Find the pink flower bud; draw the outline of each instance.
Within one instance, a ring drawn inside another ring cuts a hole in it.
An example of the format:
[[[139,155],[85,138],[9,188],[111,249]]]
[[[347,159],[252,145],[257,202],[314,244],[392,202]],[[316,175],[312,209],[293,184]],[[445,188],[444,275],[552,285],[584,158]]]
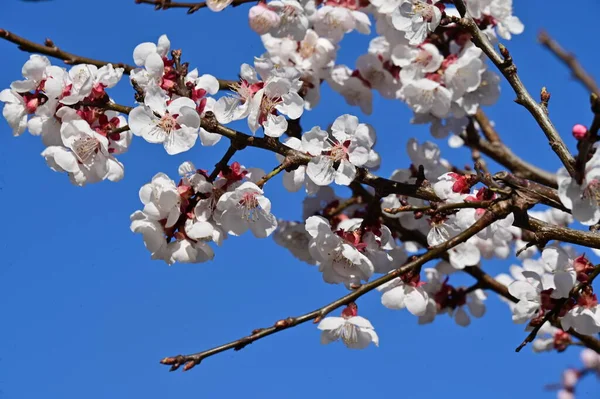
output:
[[[277,13],[270,9],[264,3],[260,3],[250,8],[249,13],[249,22],[251,29],[255,31],[257,34],[262,35],[267,33],[273,28],[279,25],[280,21],[280,17]]]
[[[582,140],[586,135],[587,133],[587,129],[584,125],[578,124],[577,124],[573,126],[572,131],[573,136],[578,140]]]

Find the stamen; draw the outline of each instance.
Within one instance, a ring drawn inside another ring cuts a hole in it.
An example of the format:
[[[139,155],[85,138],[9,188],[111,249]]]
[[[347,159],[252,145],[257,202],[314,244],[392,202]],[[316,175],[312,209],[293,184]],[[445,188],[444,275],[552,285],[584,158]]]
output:
[[[245,193],[237,206],[241,208],[242,216],[245,220],[254,222],[258,220],[259,216],[257,209],[258,210],[260,206],[257,198],[255,193]]]
[[[343,341],[346,345],[355,344],[358,342],[358,337],[357,330],[356,326],[353,325],[349,323],[345,323],[342,328],[341,336]]]
[[[91,162],[94,158],[100,147],[100,144],[98,140],[90,136],[86,136],[78,139],[73,143],[73,150],[79,161],[85,164]]]

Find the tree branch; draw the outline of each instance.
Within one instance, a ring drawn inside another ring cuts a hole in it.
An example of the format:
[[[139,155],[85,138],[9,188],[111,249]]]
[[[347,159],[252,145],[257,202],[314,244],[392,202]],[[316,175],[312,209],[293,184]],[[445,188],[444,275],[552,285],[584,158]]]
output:
[[[473,43],[485,53],[504,76],[511,86],[517,96],[516,102],[525,107],[531,114],[545,134],[553,151],[555,152],[571,176],[575,179],[575,161],[560,136],[547,114],[547,110],[535,101],[525,87],[517,73],[517,69],[513,62],[509,52],[503,45],[499,45],[501,54],[497,53],[487,36],[481,32],[475,21],[466,12],[466,6],[463,0],[453,0],[462,17],[458,22],[461,26],[471,33]]]
[[[517,176],[525,178],[557,189],[557,183],[555,174],[551,173],[525,161],[516,155],[505,145],[498,139],[498,135],[485,114],[480,109],[474,117],[481,129],[487,140],[483,140],[477,135],[465,135],[464,139],[467,146],[478,150],[500,164],[506,167]],[[475,129],[469,124],[466,129]]]
[[[574,54],[567,51],[561,47],[559,43],[554,40],[545,30],[541,30],[538,35],[538,41],[566,65],[570,70],[574,78],[584,85],[586,89],[590,92],[600,96],[600,89],[593,77],[586,72],[586,71],[577,60]]]

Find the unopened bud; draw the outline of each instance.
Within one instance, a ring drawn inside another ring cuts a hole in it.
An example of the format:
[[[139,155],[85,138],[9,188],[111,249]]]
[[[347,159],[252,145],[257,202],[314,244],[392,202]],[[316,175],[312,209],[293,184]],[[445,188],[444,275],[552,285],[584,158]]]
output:
[[[498,46],[501,54],[504,59],[508,59],[510,56],[510,54],[508,50],[503,44],[499,44]]]
[[[586,126],[579,124],[577,124],[573,126],[572,131],[573,137],[577,140],[581,140],[585,138],[587,134],[587,127],[584,127]]]
[[[549,99],[550,101],[551,96],[550,92],[547,91],[546,87],[543,87],[541,90],[540,97],[542,104],[543,105],[547,107],[548,105]]]
[[[278,321],[277,321],[274,326],[277,328],[285,328],[289,326],[289,324],[287,320],[283,319]]]
[[[184,365],[183,370],[184,371],[188,371],[194,367],[197,363],[195,362],[197,361],[191,360]]]
[[[172,365],[176,363],[177,361],[177,359],[173,357],[164,357],[160,362],[161,364],[168,365]]]

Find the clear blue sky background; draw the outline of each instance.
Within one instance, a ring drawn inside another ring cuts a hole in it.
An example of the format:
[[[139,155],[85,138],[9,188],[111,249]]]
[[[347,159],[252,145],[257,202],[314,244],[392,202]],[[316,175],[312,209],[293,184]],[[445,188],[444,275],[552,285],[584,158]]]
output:
[[[178,164],[190,159],[199,167],[210,169],[226,149],[226,139],[215,148],[196,147],[188,153],[169,157],[160,146],[135,139],[129,153],[119,158],[126,164],[126,177],[121,183],[102,183],[81,189],[70,184],[66,176],[51,171],[44,165],[41,140],[27,134],[14,139],[5,121],[0,122],[0,204],[3,211],[0,245],[0,398],[15,399],[44,398],[220,398],[391,397],[414,398],[551,398],[556,394],[545,391],[543,385],[558,381],[565,366],[579,366],[579,350],[571,348],[564,354],[533,354],[529,348],[518,354],[513,351],[525,336],[522,326],[512,325],[508,308],[493,296],[488,302],[488,314],[465,330],[443,315],[431,325],[419,327],[411,314],[384,309],[376,292],[359,300],[360,312],[371,320],[380,335],[381,347],[349,352],[341,344],[320,346],[318,330],[310,323],[270,337],[237,352],[228,352],[209,359],[189,373],[170,373],[157,362],[164,356],[197,351],[225,343],[282,318],[312,310],[345,293],[344,288],[324,284],[317,270],[295,260],[270,239],[258,240],[250,236],[228,239],[210,264],[171,266],[150,259],[140,237],[129,231],[129,215],[140,207],[137,190],[160,170],[176,178]],[[240,64],[263,52],[260,40],[246,25],[247,5],[218,14],[204,10],[190,17],[182,10],[155,12],[151,6],[135,5],[133,0],[76,1],[60,0],[38,3],[2,0],[0,27],[39,42],[48,37],[67,50],[97,58],[132,63],[132,49],[165,33],[193,67],[221,78],[235,78]],[[535,34],[543,26],[594,72],[600,60],[597,50],[597,18],[600,6],[596,0],[579,0],[565,7],[543,0],[515,0],[516,13],[524,22],[527,30],[508,44],[524,81],[533,93],[545,85],[552,94],[550,115],[572,148],[571,125],[591,121],[586,91],[568,77],[568,71],[535,43]],[[395,168],[409,165],[404,149],[407,138],[429,139],[426,127],[408,125],[410,114],[405,105],[375,98],[373,115],[358,118],[373,125],[379,134],[377,148],[384,158],[380,174],[387,176]],[[512,102],[514,97],[505,83],[499,105],[489,110],[505,142],[521,155],[553,171],[560,165],[527,112]],[[341,113],[359,113],[326,87],[321,107],[303,117],[303,127],[325,126]],[[276,216],[298,220],[302,195],[285,193],[278,179],[266,186]],[[0,89],[17,79],[27,55],[8,42],[0,41]],[[368,39],[355,33],[342,42],[340,61],[349,63],[367,49]],[[275,167],[275,156],[250,148],[234,158],[248,166]],[[111,93],[120,103],[133,103],[127,79]],[[599,398],[598,384],[592,380],[583,383],[580,398]],[[509,261],[485,263],[485,270],[494,275],[506,269]],[[452,161],[469,160],[466,150],[443,154]]]

